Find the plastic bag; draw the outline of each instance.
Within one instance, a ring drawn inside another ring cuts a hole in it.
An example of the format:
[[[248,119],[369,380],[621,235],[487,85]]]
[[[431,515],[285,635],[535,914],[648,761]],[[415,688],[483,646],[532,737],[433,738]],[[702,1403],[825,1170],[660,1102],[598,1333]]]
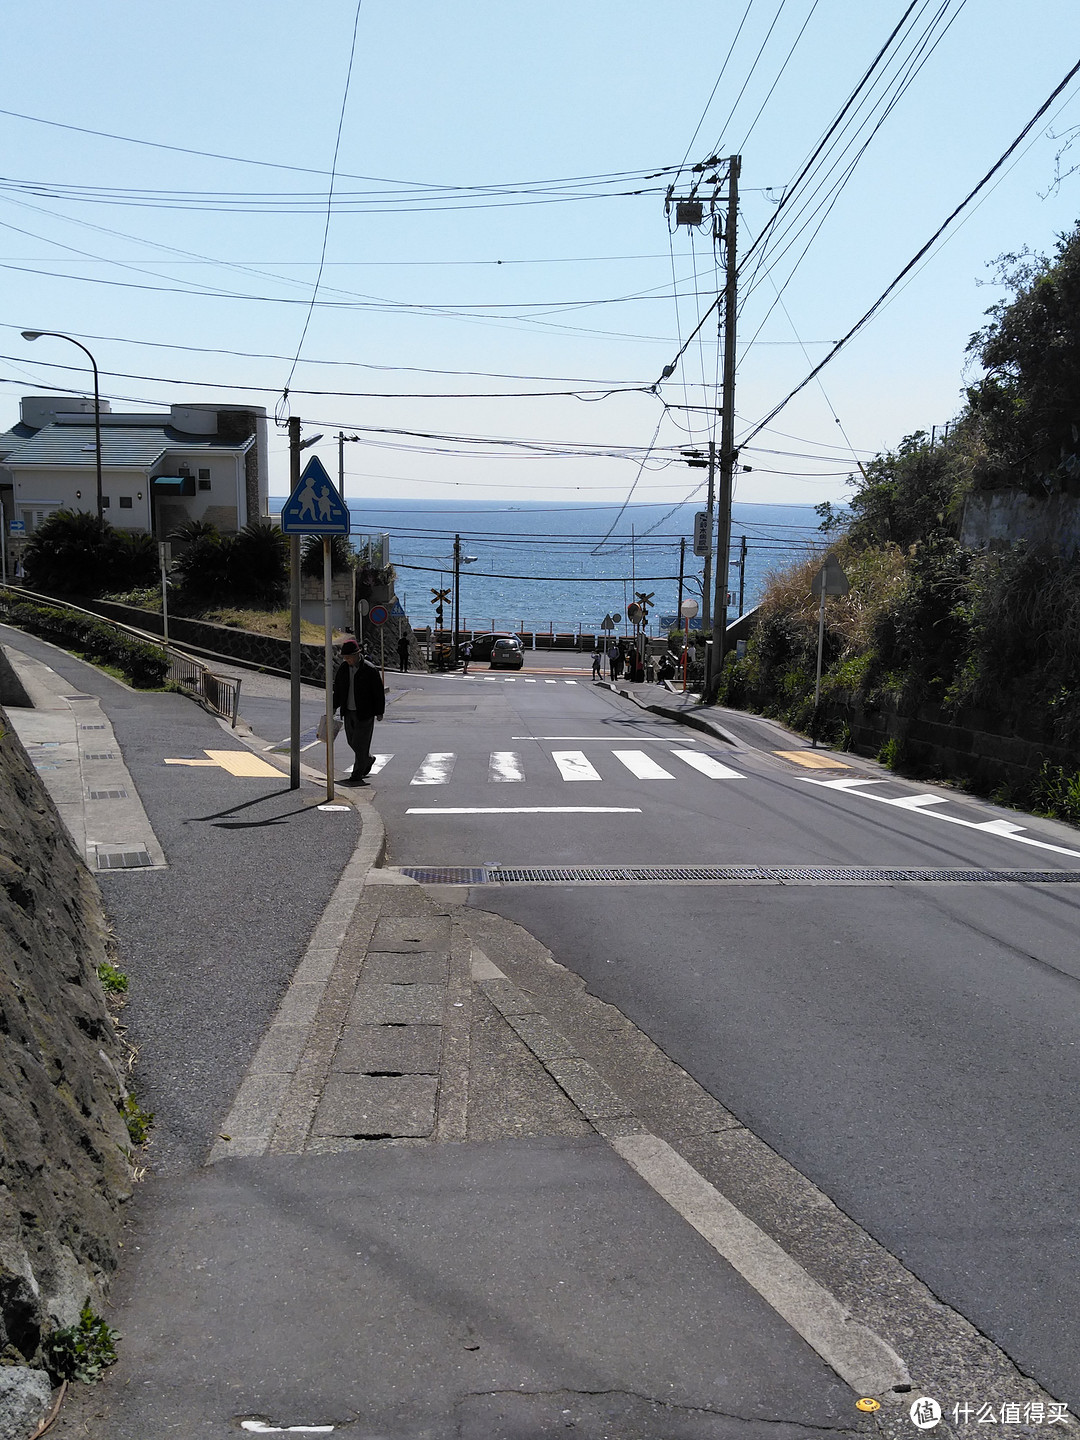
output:
[[[326,718],[325,713],[320,715],[317,727],[316,737],[319,742],[325,742],[327,737],[326,726]],[[333,735],[335,740],[340,733],[343,726],[343,721],[335,716],[333,720]]]

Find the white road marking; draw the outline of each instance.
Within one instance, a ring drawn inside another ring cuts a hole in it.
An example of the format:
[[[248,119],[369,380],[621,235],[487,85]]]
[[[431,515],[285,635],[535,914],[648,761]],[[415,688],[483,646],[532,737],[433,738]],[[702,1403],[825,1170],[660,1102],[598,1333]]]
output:
[[[449,781],[456,758],[454,753],[433,752],[428,754],[414,775],[410,783],[416,785],[424,785],[443,784]]]
[[[576,685],[579,683],[575,680],[570,679],[563,682],[569,685]]]
[[[905,796],[888,798],[885,802],[900,808],[915,810],[923,810],[930,806],[947,803],[948,797],[943,797],[926,794],[925,795]]]
[[[392,753],[388,754],[378,754],[374,756],[374,763],[368,775],[374,775],[379,773],[393,757]]]
[[[503,677],[505,683],[516,683],[517,677]]]
[[[1080,858],[1080,851],[1042,841],[1023,833],[1023,827],[1002,819],[983,822],[976,822],[939,812],[919,809],[929,818],[994,835],[1036,848],[1052,852]],[[807,776],[799,776],[803,782],[834,789],[842,789],[881,803],[897,803],[897,799],[855,788],[861,785],[886,783],[878,780],[843,780],[823,781]],[[901,801],[909,797],[898,797]]]
[[[681,750],[673,750],[669,752],[707,777],[717,779],[746,778],[741,773],[731,769],[710,755],[697,752]]]
[[[911,1383],[907,1368],[898,1353],[870,1329],[859,1322],[774,1241],[664,1141],[649,1133],[616,1136],[609,1142],[628,1164],[764,1297],[766,1301],[859,1395],[878,1395]]]
[[[501,751],[490,753],[488,780],[496,782],[512,782],[525,780],[525,775],[519,755],[515,752],[507,752]]]
[[[612,754],[638,779],[674,779],[673,775],[661,766],[642,750],[613,750]]]
[[[563,735],[523,735],[509,737],[515,741],[561,741],[565,742],[602,741],[611,743],[612,735],[569,736]],[[634,735],[625,739],[669,741],[672,737],[669,733],[658,735]],[[702,743],[692,738],[688,737],[680,741],[684,744]]]
[[[405,814],[430,815],[509,814],[613,814],[642,813],[640,807],[564,806],[524,806],[522,807],[456,807],[410,808],[406,810]]]
[[[602,777],[581,751],[552,751],[552,758],[565,781],[600,780]]]
[[[524,683],[534,683],[532,684],[538,683],[534,677],[524,677]]]
[[[547,679],[544,683],[549,684],[554,684],[552,685],[559,683],[555,680],[551,679]]]

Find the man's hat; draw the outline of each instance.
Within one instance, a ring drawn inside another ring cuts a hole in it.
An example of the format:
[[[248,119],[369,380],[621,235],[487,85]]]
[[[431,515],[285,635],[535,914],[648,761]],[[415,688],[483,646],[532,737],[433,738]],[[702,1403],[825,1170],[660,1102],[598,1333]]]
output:
[[[341,651],[342,655],[359,654],[359,646],[356,641],[351,639],[346,641],[342,644]]]

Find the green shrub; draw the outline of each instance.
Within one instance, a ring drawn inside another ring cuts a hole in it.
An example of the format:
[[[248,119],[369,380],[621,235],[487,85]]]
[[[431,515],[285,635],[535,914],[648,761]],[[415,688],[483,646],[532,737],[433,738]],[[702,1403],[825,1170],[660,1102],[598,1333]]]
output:
[[[0,592],[0,617],[13,625],[81,656],[91,662],[115,668],[137,688],[152,689],[161,687],[169,670],[169,658],[162,648],[127,635],[105,622],[65,608],[48,606],[25,600],[9,590]]]
[[[96,1315],[87,1300],[81,1311],[78,1324],[52,1331],[44,1340],[41,1347],[43,1363],[51,1378],[56,1382],[76,1380],[85,1383],[95,1383],[100,1377],[102,1371],[117,1360],[116,1342],[121,1338],[100,1316]]]
[[[1080,824],[1080,771],[1070,772],[1059,766],[1051,766],[1048,761],[1043,766],[1036,781],[1034,791],[1034,801],[1036,813]]]

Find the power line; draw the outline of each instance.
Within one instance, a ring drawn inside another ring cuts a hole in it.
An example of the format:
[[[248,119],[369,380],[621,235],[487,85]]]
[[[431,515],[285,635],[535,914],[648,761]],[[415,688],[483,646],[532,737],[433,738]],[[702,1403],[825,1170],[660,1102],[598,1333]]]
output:
[[[1034,114],[1011,144],[973,188],[946,218],[930,238],[903,268],[868,310],[835,345],[826,357],[780,402],[746,435],[745,440],[753,439],[795,396],[802,391],[870,320],[892,292],[927,253],[948,227],[984,187],[1024,139],[1080,70],[1079,60]]]

